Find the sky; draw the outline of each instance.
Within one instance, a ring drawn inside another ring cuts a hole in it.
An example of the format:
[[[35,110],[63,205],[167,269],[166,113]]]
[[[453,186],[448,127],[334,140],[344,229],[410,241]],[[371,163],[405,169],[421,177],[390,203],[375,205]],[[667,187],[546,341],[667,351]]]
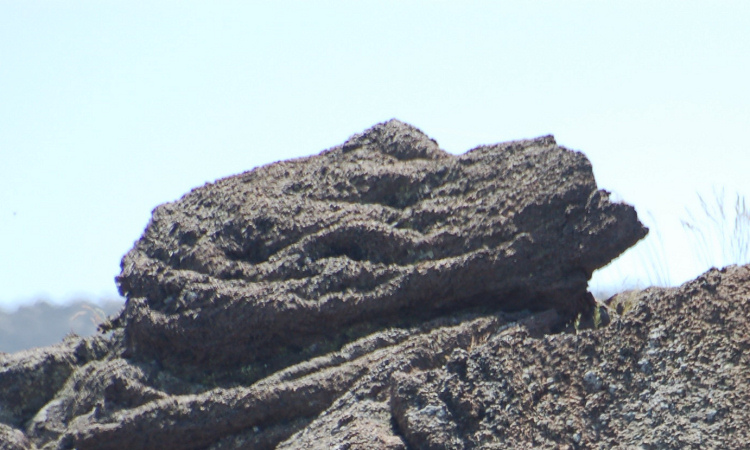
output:
[[[591,288],[679,284],[707,270],[709,262],[699,261],[680,222],[699,194],[708,195],[717,187],[750,196],[750,83],[750,2],[742,1],[465,1],[237,1],[0,1],[0,307],[9,308],[42,298],[54,303],[118,296],[114,281],[121,259],[143,232],[155,205],[176,200],[195,186],[276,161],[314,154],[345,141],[351,135],[393,117],[419,127],[449,152],[459,154],[482,144],[554,134],[559,144],[585,153],[592,163],[599,187],[614,192],[613,197],[634,205],[644,221],[656,231],[610,266],[595,273]]]

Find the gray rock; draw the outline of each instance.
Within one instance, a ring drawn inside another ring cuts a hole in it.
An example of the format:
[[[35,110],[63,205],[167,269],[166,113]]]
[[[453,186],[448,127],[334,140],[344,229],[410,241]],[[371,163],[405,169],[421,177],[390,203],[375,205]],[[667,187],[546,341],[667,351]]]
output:
[[[593,371],[587,371],[584,375],[583,379],[589,390],[593,391],[597,391],[601,389],[603,384],[602,378]]]
[[[54,346],[31,349],[12,354],[0,354],[0,422],[13,426],[20,426],[33,416],[41,407],[51,400],[78,366],[92,359],[100,357],[108,351],[102,339],[96,338],[84,339],[74,336],[69,336],[61,343]]]
[[[13,428],[3,423],[0,423],[0,450],[26,450],[31,448],[31,444],[21,430]]]

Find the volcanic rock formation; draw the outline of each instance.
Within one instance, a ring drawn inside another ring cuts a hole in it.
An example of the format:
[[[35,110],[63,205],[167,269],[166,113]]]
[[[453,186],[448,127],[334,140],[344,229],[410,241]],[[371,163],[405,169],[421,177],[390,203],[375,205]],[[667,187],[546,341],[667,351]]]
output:
[[[277,368],[288,363],[287,355],[310,355],[346,334],[354,335],[403,322],[404,318],[424,320],[446,312],[476,307],[509,310],[553,308],[568,318],[593,306],[586,284],[593,271],[609,262],[647,233],[630,205],[609,202],[607,192],[598,190],[588,161],[583,154],[558,147],[551,136],[478,148],[458,157],[447,153],[415,127],[394,120],[378,125],[317,156],[273,164],[193,190],[177,202],[158,206],[143,236],[123,259],[119,281],[121,293],[129,299],[123,317],[130,354],[139,358],[154,358],[171,367],[217,370],[261,362]]]
[[[378,125],[317,156],[269,165],[198,188],[175,202],[157,207],[143,236],[123,259],[118,283],[128,302],[121,314],[102,326],[103,334],[85,339],[70,337],[59,345],[0,357],[0,448],[118,449],[122,448],[233,449],[416,449],[633,447],[644,443],[647,448],[732,447],[747,441],[748,361],[749,267],[715,270],[678,289],[656,289],[614,297],[607,308],[596,304],[586,288],[590,275],[646,234],[631,206],[609,202],[607,193],[597,189],[588,160],[580,153],[557,146],[552,137],[480,147],[459,156],[449,154],[414,127],[394,120]]]

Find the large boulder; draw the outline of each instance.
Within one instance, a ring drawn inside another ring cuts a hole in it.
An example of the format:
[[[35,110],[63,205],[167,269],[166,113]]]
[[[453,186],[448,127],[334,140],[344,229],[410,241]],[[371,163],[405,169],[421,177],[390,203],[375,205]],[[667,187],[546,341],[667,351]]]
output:
[[[157,207],[143,237],[123,259],[118,284],[128,300],[122,322],[126,327],[130,355],[143,359],[156,359],[170,367],[216,370],[261,363],[274,369],[286,365],[298,355],[308,357],[371,330],[469,308],[539,311],[552,308],[568,319],[591,308],[593,300],[586,290],[590,275],[647,234],[631,206],[608,201],[608,193],[597,189],[589,160],[581,153],[559,147],[551,137],[479,147],[457,157],[446,152],[419,130],[395,119],[378,125],[319,155],[269,165],[195,189],[176,202]]]

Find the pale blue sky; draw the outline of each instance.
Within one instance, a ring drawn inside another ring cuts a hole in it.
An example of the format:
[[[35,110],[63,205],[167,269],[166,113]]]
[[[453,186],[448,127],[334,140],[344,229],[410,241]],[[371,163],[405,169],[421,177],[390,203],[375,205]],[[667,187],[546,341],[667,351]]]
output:
[[[117,294],[113,280],[121,257],[140,236],[155,205],[177,199],[193,187],[273,161],[317,153],[378,122],[395,117],[419,127],[447,150],[459,154],[477,145],[553,133],[561,145],[583,151],[592,161],[599,186],[614,191],[643,215],[650,211],[658,220],[674,284],[693,277],[706,268],[695,262],[678,221],[686,205],[716,184],[750,195],[750,88],[750,1],[627,1],[471,2],[435,1],[261,2],[129,1],[0,1],[0,306],[43,297],[55,302]],[[595,278],[598,284],[648,283],[648,269],[634,256]]]

